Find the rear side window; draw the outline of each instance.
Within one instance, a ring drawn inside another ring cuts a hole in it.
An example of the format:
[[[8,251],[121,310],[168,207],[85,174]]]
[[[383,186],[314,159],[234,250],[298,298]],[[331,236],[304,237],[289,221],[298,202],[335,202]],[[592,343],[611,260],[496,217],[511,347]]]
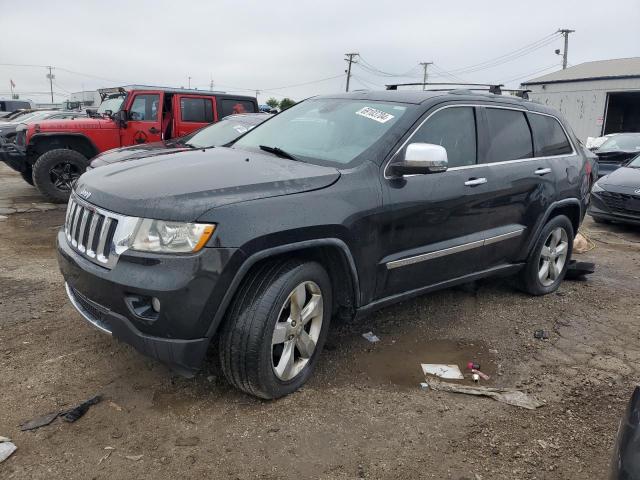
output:
[[[550,116],[535,114],[530,114],[529,119],[534,135],[536,149],[535,154],[537,157],[544,156],[549,156],[570,154],[573,150],[565,133],[558,120]]]
[[[493,108],[486,108],[486,113],[489,132],[489,146],[486,161],[490,163],[528,158],[533,157],[533,146],[531,133],[524,112],[512,110]]]
[[[447,151],[449,168],[476,164],[476,124],[474,111],[473,107],[451,107],[437,112],[417,130],[411,138],[409,143],[429,143],[443,146]]]
[[[184,122],[190,122],[211,123],[214,121],[213,114],[212,100],[209,98],[192,98],[184,97],[180,99],[181,119]]]
[[[220,109],[221,113],[220,118],[230,115],[234,114],[251,113],[255,113],[256,109],[254,103],[250,101],[245,100],[233,99],[223,99],[220,103]]]

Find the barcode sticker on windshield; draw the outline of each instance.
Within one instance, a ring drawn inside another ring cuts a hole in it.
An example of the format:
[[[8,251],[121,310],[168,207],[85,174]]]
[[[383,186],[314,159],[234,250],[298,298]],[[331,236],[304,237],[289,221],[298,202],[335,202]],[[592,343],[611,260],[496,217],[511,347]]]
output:
[[[380,123],[385,123],[390,120],[394,118],[394,115],[390,114],[386,112],[369,107],[365,107],[355,112],[356,114],[370,119]]]

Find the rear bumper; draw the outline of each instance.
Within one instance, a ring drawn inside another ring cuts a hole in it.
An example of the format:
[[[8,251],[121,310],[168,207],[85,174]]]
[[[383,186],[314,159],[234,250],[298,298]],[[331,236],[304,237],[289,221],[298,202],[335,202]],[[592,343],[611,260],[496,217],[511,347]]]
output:
[[[89,261],[77,253],[69,246],[63,231],[57,237],[58,262],[65,281],[65,286],[71,303],[91,325],[121,341],[131,345],[143,354],[157,359],[183,375],[192,375],[200,366],[206,354],[211,338],[208,334],[214,317],[230,282],[229,278],[237,269],[235,264],[244,261],[244,254],[236,249],[206,248],[197,254],[188,256],[141,254],[132,252],[128,255],[122,255],[111,271]],[[146,312],[142,313],[135,302],[143,301],[148,302],[153,298],[159,299],[161,312],[150,315]]]
[[[6,141],[2,138],[0,138],[0,160],[16,171],[20,172],[24,172],[28,164],[27,160],[26,149],[15,144],[15,143]]]

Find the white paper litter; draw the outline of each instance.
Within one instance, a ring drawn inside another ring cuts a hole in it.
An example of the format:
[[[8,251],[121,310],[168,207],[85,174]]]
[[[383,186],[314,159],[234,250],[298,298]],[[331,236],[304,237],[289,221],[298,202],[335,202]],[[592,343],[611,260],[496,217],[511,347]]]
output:
[[[424,374],[434,375],[441,378],[452,379],[458,379],[462,380],[464,377],[460,370],[458,366],[453,364],[449,365],[443,364],[421,364],[422,369]]]
[[[380,341],[379,337],[378,337],[370,331],[370,332],[363,333],[362,336],[367,340],[372,343],[375,343]]]
[[[1,443],[0,444],[0,463],[4,462],[7,458],[8,458],[16,451],[17,447],[11,442],[3,442]]]

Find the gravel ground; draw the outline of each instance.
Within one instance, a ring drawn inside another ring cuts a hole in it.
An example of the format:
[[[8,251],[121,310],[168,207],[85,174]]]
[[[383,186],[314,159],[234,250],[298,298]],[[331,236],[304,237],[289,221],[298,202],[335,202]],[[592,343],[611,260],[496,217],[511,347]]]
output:
[[[213,361],[195,379],[182,379],[161,365],[89,327],[67,302],[55,258],[54,233],[63,220],[64,210],[45,205],[35,191],[6,167],[0,166],[0,206],[6,209],[0,218],[0,435],[12,438],[19,450],[0,466],[0,479],[68,479],[282,478],[594,479],[606,476],[617,425],[640,372],[640,230],[629,227],[595,224],[587,219],[582,229],[596,247],[579,258],[597,262],[597,272],[586,281],[566,281],[556,294],[535,298],[514,291],[506,280],[487,280],[471,288],[445,290],[382,310],[358,323],[334,323],[317,372],[304,389],[281,400],[265,403],[229,388]],[[420,390],[420,362],[463,363],[477,359],[492,378],[485,385],[522,388],[546,404],[535,411],[525,410],[480,397]],[[19,425],[29,419],[74,405],[100,392],[105,399],[74,424],[58,421],[33,432],[20,432]],[[534,329],[546,328],[551,336],[547,341],[533,339]],[[360,334],[372,330],[382,341],[370,345]]]

